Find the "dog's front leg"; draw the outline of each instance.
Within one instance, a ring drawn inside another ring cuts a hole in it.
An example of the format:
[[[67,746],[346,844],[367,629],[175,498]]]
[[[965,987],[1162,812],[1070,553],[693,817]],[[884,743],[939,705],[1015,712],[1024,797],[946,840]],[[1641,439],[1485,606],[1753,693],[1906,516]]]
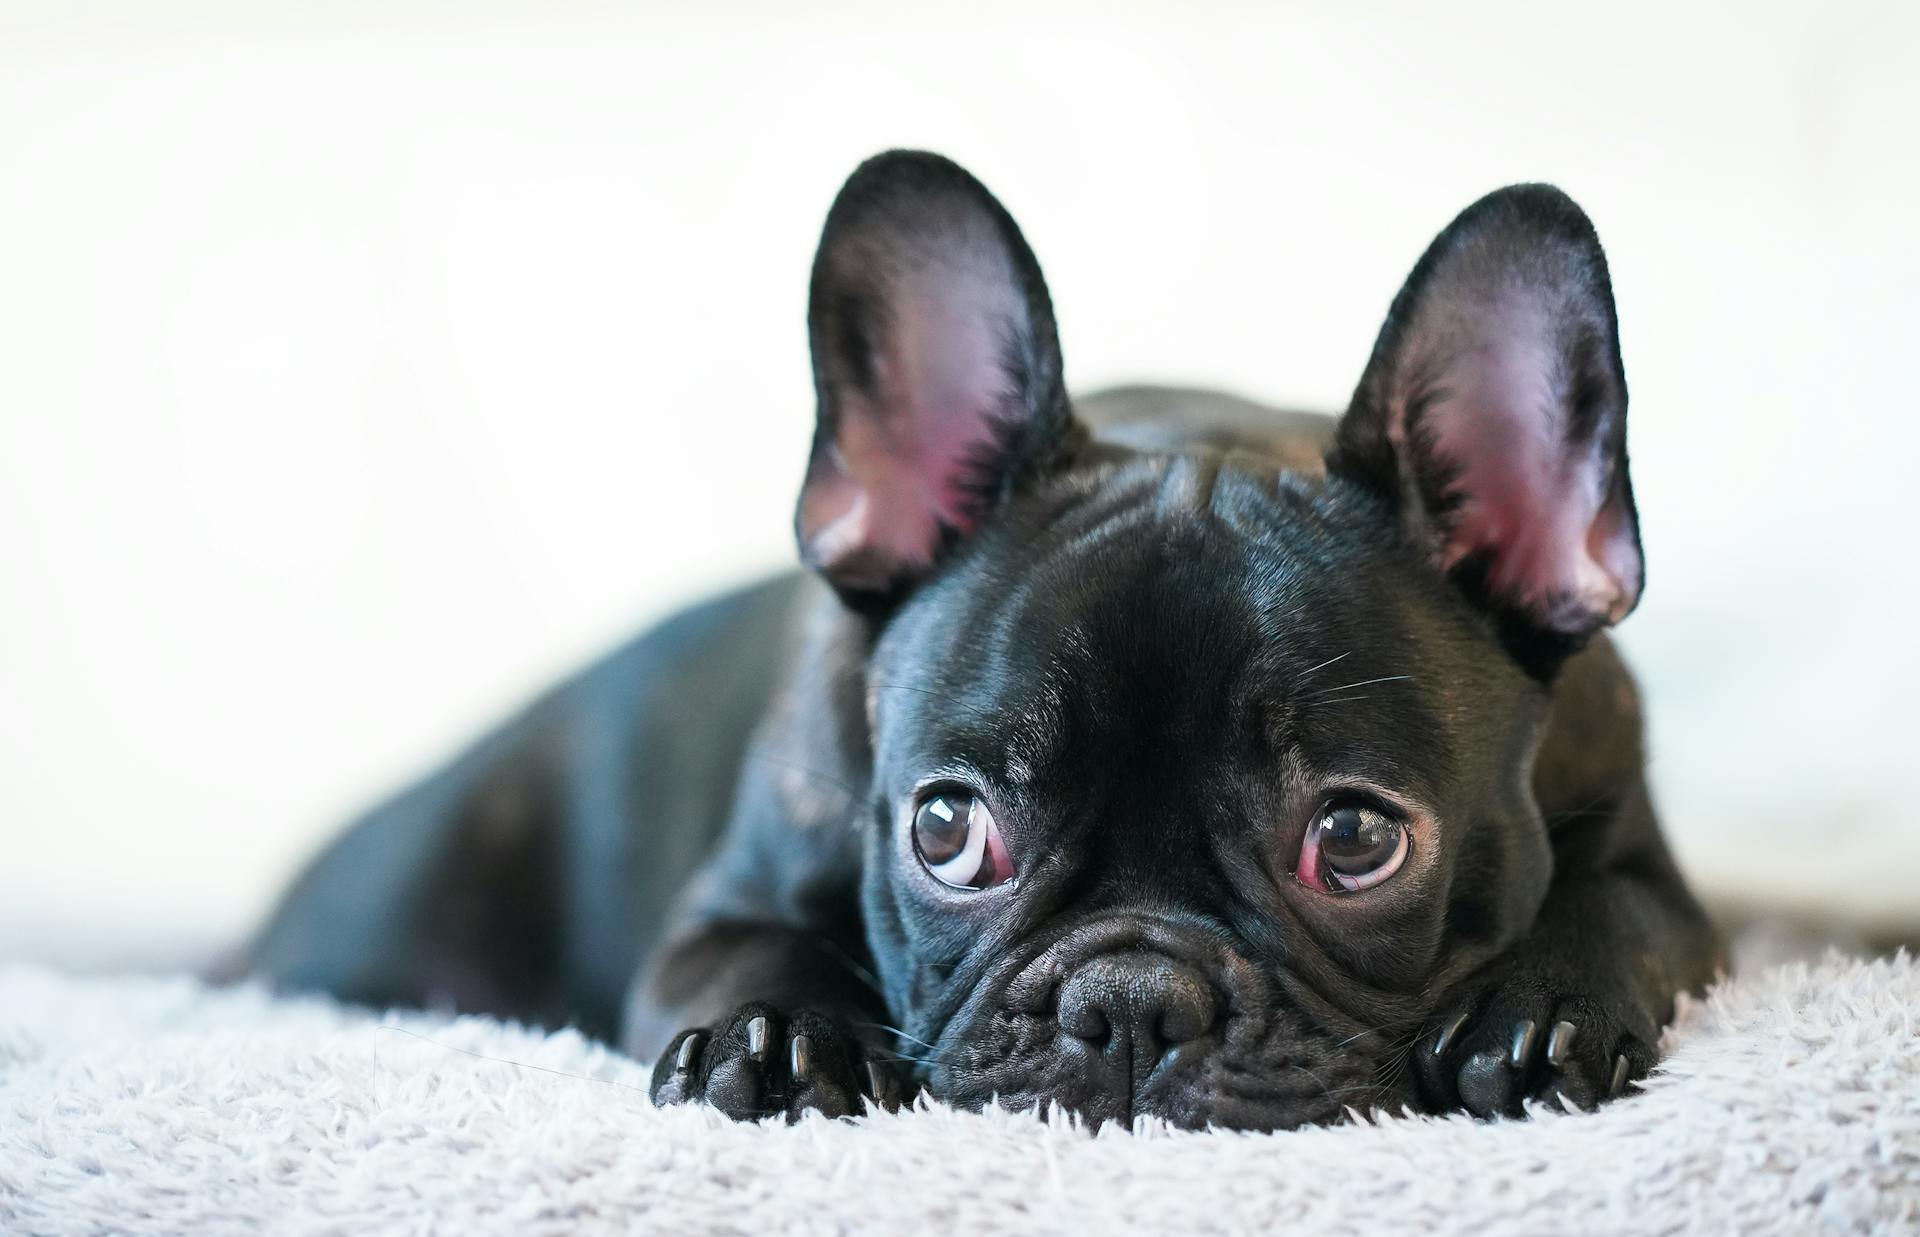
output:
[[[853,1115],[871,1106],[896,1108],[904,1091],[884,1044],[885,1008],[865,965],[852,949],[826,931],[778,923],[717,921],[694,926],[668,947],[636,987],[629,1011],[626,1047],[638,1056],[658,1052],[651,1088],[656,1104],[707,1102],[741,1121],[782,1114],[792,1119],[811,1109],[832,1116]]]
[[[1436,1110],[1463,1108],[1482,1117],[1520,1114],[1524,1100],[1559,1095],[1584,1108],[1618,1096],[1656,1064],[1659,1033],[1672,1016],[1678,992],[1701,990],[1724,962],[1718,936],[1680,878],[1653,821],[1643,787],[1636,787],[1623,811],[1604,819],[1581,822],[1554,839],[1556,875],[1530,933],[1501,957],[1448,993],[1412,1054],[1423,1097]]]

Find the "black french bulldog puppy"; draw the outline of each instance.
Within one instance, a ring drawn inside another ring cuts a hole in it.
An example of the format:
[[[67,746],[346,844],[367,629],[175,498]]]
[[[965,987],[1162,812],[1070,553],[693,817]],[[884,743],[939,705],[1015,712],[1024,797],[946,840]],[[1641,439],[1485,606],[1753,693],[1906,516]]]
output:
[[[1134,389],[1069,403],[1053,313],[1036,260],[1006,210],[964,170],[932,154],[894,152],[859,167],[830,210],[814,270],[809,314],[819,419],[796,522],[806,574],[776,580],[682,614],[558,689],[434,778],[373,813],[311,866],[256,945],[252,967],[278,983],[376,1004],[434,1002],[587,1028],[651,1059],[660,1103],[706,1101],[739,1118],[891,1105],[917,1085],[959,1105],[1056,1103],[1100,1122],[1150,1114],[1190,1127],[1285,1128],[1376,1106],[1516,1115],[1528,1096],[1596,1104],[1648,1071],[1677,992],[1700,987],[1718,966],[1718,941],[1672,863],[1648,802],[1636,689],[1602,631],[1635,608],[1644,574],[1625,445],[1626,392],[1606,261],[1587,217],[1555,188],[1517,185],[1479,200],[1438,236],[1394,301],[1348,412],[1337,422],[1191,391]]]

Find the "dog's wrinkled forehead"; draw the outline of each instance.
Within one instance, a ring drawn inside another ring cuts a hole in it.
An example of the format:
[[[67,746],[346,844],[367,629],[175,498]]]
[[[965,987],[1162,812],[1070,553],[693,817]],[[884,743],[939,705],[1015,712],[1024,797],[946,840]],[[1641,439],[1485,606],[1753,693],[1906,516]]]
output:
[[[1420,574],[1400,567],[1386,523],[1373,531],[1318,480],[1286,474],[1263,460],[1203,453],[1130,457],[1045,488],[1021,501],[903,609],[877,649],[871,693],[883,763],[915,766],[959,759],[1016,784],[1066,761],[1095,758],[1116,776],[1188,782],[1216,766],[1274,761],[1281,747],[1331,762],[1351,758],[1353,744],[1374,741],[1319,708],[1354,700],[1360,680],[1401,675],[1423,591]],[[1394,732],[1394,764],[1418,764],[1405,747],[1435,729],[1422,723],[1419,693],[1381,691],[1369,698],[1370,729]],[[1340,752],[1315,750],[1314,736],[1338,733]]]

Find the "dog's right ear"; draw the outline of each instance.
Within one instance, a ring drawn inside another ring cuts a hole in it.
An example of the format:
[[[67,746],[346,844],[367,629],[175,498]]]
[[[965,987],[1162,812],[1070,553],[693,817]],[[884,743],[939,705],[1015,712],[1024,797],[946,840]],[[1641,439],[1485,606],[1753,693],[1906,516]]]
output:
[[[869,159],[852,174],[829,211],[813,271],[808,320],[819,413],[810,464],[798,506],[796,528],[802,558],[851,602],[885,601],[924,578],[953,544],[970,534],[1024,480],[1051,465],[1074,438],[1051,303],[1038,265],[1011,217],[977,180],[951,161],[929,153],[894,151]]]

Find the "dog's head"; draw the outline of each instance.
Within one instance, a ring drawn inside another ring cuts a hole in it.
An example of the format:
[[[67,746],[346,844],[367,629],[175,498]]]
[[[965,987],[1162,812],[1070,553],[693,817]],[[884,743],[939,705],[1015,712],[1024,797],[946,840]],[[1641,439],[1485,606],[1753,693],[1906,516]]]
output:
[[[1540,905],[1551,865],[1529,778],[1555,666],[1637,603],[1643,573],[1623,440],[1626,394],[1606,265],[1590,224],[1566,196],[1540,185],[1500,190],[1469,208],[1435,240],[1396,299],[1322,470],[1288,471],[1270,454],[1202,448],[1155,454],[1100,442],[1077,422],[1065,393],[1053,311],[1036,261],[1006,210],[960,167],[927,154],[888,153],[856,170],[831,210],[814,270],[809,316],[820,420],[796,523],[804,557],[866,621],[874,643],[865,664],[873,807],[862,898],[883,986],[937,1092],[957,1102],[1054,1102],[1103,1120],[1151,1113],[1182,1123],[1269,1129],[1323,1119],[1400,1095],[1396,1066],[1433,993],[1509,945]]]

